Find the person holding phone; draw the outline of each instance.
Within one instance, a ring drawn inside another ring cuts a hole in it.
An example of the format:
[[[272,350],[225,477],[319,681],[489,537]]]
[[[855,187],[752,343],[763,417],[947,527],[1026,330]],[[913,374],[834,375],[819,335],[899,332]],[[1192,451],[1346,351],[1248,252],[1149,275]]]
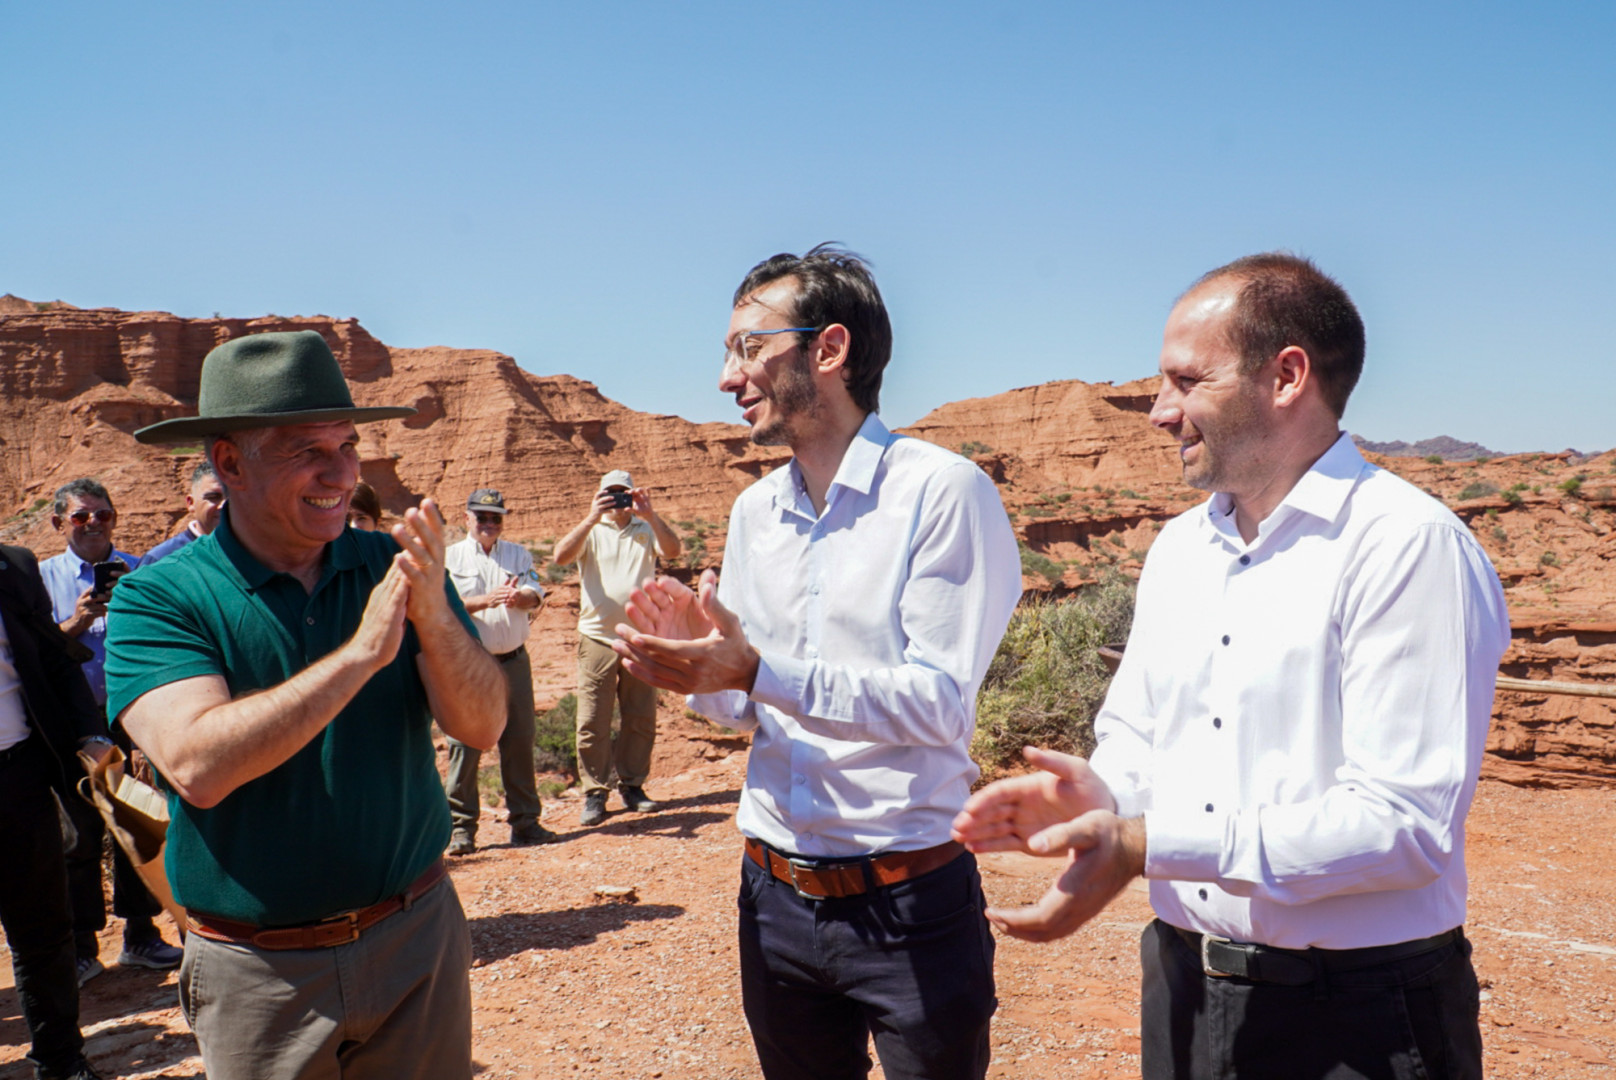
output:
[[[656,717],[656,690],[624,670],[611,646],[616,639],[615,627],[626,620],[624,606],[632,590],[654,577],[656,555],[672,559],[682,550],[679,536],[653,511],[648,490],[635,487],[628,471],[612,470],[603,476],[586,517],[558,543],[553,556],[557,565],[578,564],[580,579],[580,596],[576,746],[581,781],[586,797],[579,823],[589,827],[605,820],[609,778],[615,761],[620,794],[627,810],[652,813],[660,807],[643,792],[654,746]],[[611,732],[614,701],[621,712],[621,728],[614,747]]]
[[[549,843],[558,837],[539,822],[542,810],[535,780],[533,749],[535,716],[530,658],[525,646],[531,619],[543,605],[545,593],[533,571],[533,558],[526,548],[500,538],[509,509],[498,489],[482,488],[470,494],[465,509],[466,538],[446,548],[445,567],[477,629],[483,646],[499,664],[505,684],[506,724],[498,744],[501,774],[513,846]],[[447,854],[460,857],[475,852],[479,816],[478,769],[481,751],[450,737],[448,770],[445,782],[453,826]]]
[[[77,478],[56,489],[51,519],[53,527],[66,538],[67,550],[41,562],[39,568],[52,602],[53,616],[62,631],[90,649],[92,656],[81,667],[97,705],[104,707],[106,696],[104,671],[107,605],[118,578],[135,566],[138,558],[113,547],[117,513],[106,488],[94,478]],[[97,935],[107,924],[102,882],[103,822],[98,812],[81,798],[62,801],[76,834],[67,852],[79,985],[103,973]],[[114,846],[113,912],[125,921],[120,965],[165,970],[179,966],[182,950],[164,941],[153,920],[161,909],[120,847]],[[95,742],[107,748],[113,743],[104,731]],[[118,744],[127,755],[134,750],[125,737]]]

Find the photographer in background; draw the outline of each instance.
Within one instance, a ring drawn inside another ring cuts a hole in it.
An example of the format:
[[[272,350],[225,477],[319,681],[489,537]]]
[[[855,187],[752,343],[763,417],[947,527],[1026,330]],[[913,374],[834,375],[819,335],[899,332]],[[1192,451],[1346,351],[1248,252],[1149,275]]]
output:
[[[118,577],[136,565],[136,557],[113,548],[117,514],[106,488],[93,478],[77,478],[55,491],[51,525],[66,538],[67,550],[38,564],[60,630],[88,648],[93,655],[81,667],[97,706],[104,707],[106,701],[104,666],[107,602]],[[101,875],[104,825],[97,809],[76,796],[62,800],[75,834],[67,853],[79,985],[103,972],[96,934],[107,926]],[[165,970],[179,966],[182,951],[163,941],[153,921],[162,907],[147,889],[122,849],[114,845],[113,912],[126,921],[119,965]],[[127,756],[133,750],[126,740],[121,747]],[[109,744],[103,719],[101,742]]]
[[[623,670],[611,644],[616,639],[615,626],[628,620],[624,608],[631,591],[655,576],[657,553],[671,560],[681,552],[680,539],[652,509],[648,491],[635,487],[628,471],[614,470],[604,474],[587,517],[556,544],[554,560],[558,566],[577,562],[580,580],[580,598],[576,743],[580,778],[586,797],[579,824],[592,827],[605,819],[609,777],[615,760],[621,797],[627,810],[650,813],[660,808],[642,790],[650,768],[656,725],[656,690]],[[621,728],[614,748],[611,729],[614,700],[621,710]]]

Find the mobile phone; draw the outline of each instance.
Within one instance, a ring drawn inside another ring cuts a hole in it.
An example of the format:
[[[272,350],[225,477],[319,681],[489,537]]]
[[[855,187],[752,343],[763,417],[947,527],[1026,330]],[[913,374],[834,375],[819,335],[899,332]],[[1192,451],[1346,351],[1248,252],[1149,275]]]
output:
[[[609,493],[612,497],[612,504],[614,508],[619,509],[631,508],[633,501],[632,492],[626,491],[615,491]]]
[[[106,597],[119,577],[128,571],[128,566],[120,560],[111,560],[97,563],[93,565],[93,595]]]

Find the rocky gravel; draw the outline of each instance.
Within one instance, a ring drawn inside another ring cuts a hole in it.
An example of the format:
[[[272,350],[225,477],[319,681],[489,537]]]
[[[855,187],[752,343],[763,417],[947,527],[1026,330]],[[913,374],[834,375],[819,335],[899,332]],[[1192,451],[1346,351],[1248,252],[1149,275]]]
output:
[[[498,809],[485,810],[478,853],[452,862],[453,877],[470,921],[473,944],[474,1056],[479,1077],[592,1077],[715,1080],[759,1075],[738,1000],[733,902],[742,845],[732,821],[747,759],[744,748],[671,711],[666,713],[651,794],[667,803],[659,814],[628,814],[614,802],[606,824],[586,831],[576,824],[582,799],[563,797],[548,805],[545,821],[563,840],[545,847],[511,847]],[[1616,1075],[1616,804],[1609,788],[1535,790],[1484,780],[1470,819],[1471,934],[1483,987],[1483,1031],[1491,1077],[1612,1078]],[[1134,887],[1090,927],[1061,942],[1041,947],[1001,938],[996,959],[999,996],[991,1076],[1023,1080],[1138,1076],[1138,933],[1150,916],[1142,885]],[[108,1076],[172,1080],[204,1076],[194,1044],[177,1009],[174,975],[113,968],[84,990],[83,1021],[93,1057]],[[985,888],[995,903],[1031,902],[1047,885],[1053,864],[1022,855],[995,855],[983,859]],[[25,1031],[7,963],[0,964],[0,1079],[24,1078]],[[117,930],[103,936],[103,958],[117,955]]]

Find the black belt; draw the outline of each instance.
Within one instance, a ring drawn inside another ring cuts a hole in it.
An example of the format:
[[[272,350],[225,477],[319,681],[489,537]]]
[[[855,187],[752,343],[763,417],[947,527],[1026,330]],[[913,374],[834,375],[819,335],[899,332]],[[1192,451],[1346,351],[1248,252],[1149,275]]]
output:
[[[32,732],[28,738],[5,749],[0,751],[0,765],[5,765],[16,759],[21,758],[28,750],[32,742]]]
[[[492,654],[493,658],[502,663],[514,658],[525,650],[525,643],[506,653]]]
[[[1320,975],[1360,970],[1422,955],[1463,939],[1463,927],[1425,938],[1381,946],[1341,950],[1314,948],[1296,950],[1251,943],[1236,942],[1211,935],[1204,935],[1166,924],[1200,956],[1203,973],[1211,977],[1230,977],[1289,986],[1302,986],[1312,984]]]

